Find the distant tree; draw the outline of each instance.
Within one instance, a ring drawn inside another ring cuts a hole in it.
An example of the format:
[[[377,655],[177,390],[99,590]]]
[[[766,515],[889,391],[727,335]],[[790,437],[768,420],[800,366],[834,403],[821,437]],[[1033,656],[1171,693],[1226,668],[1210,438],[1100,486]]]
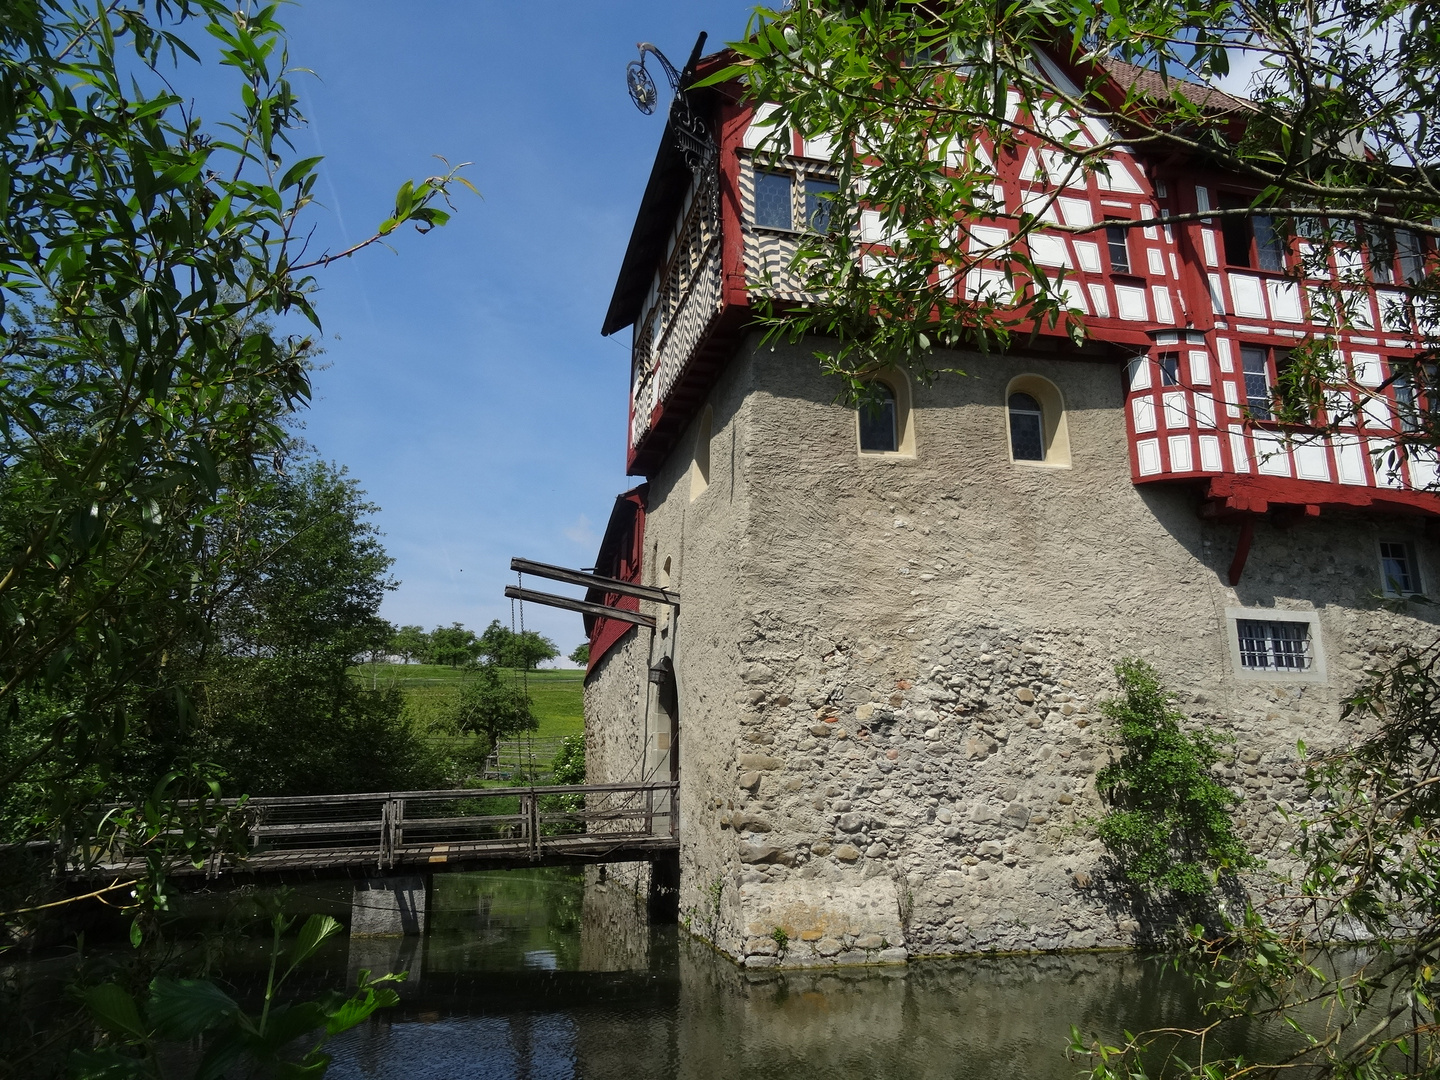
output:
[[[528,670],[543,662],[559,656],[559,649],[553,641],[535,631],[526,631],[513,635],[510,662],[507,666]]]
[[[587,667],[589,663],[590,651],[590,647],[588,643],[583,643],[575,648],[569,656],[570,661],[580,667]]]
[[[392,654],[400,656],[408,664],[424,656],[430,644],[430,637],[419,625],[407,625],[399,628],[392,637],[389,646]]]
[[[482,647],[476,635],[457,621],[446,627],[438,627],[428,635],[429,646],[425,653],[426,662],[434,664],[448,664],[453,668],[473,662],[482,655]]]
[[[503,667],[528,670],[543,662],[561,654],[554,642],[535,631],[525,631],[518,633],[506,627],[497,619],[491,622],[479,639],[479,654],[491,663]]]
[[[473,668],[462,685],[453,716],[456,727],[462,732],[484,735],[492,747],[501,738],[537,729],[538,721],[531,708],[531,699],[522,691],[512,685],[502,676],[500,668],[492,662],[484,662]]]
[[[479,639],[480,647],[480,654],[487,662],[501,666],[513,666],[510,662],[512,657],[514,632],[495,619],[487,627]]]

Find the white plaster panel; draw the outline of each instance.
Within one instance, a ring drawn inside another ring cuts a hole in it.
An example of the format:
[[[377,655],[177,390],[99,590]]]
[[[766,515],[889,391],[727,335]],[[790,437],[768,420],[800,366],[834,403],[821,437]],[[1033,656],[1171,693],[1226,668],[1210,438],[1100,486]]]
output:
[[[1330,481],[1330,473],[1327,450],[1323,440],[1316,439],[1299,442],[1293,447],[1293,454],[1297,478],[1320,481]]]
[[[1266,286],[1274,318],[1279,321],[1298,322],[1303,321],[1298,285],[1292,281],[1266,280]]]
[[[1380,356],[1374,353],[1353,351],[1350,357],[1356,381],[1362,386],[1377,387],[1384,381],[1384,376]]]
[[[1154,401],[1149,395],[1133,397],[1131,403],[1134,431],[1139,432],[1147,432],[1156,430],[1156,419]]]
[[[1201,468],[1205,471],[1217,472],[1222,470],[1222,462],[1219,436],[1209,435],[1202,435],[1198,437]]]
[[[1408,461],[1412,487],[1418,490],[1434,490],[1440,480],[1440,472],[1437,468],[1436,455],[1434,451],[1419,450],[1411,452]]]
[[[1189,426],[1187,395],[1182,391],[1167,393],[1163,395],[1165,422],[1165,426],[1170,429],[1185,428]]]
[[[1245,473],[1250,472],[1250,464],[1247,449],[1247,442],[1242,430],[1238,428],[1230,428],[1231,457],[1235,471]]]
[[[1162,253],[1159,249],[1153,248],[1146,249],[1148,267],[1151,274],[1155,276],[1164,276],[1164,262]]]
[[[1045,266],[1070,268],[1071,263],[1064,237],[1033,233],[1028,238],[1032,256],[1035,262]]]
[[[1218,267],[1218,257],[1214,231],[1209,229],[1202,229],[1201,233],[1204,256],[1206,265],[1210,267]]]
[[[1085,226],[1093,224],[1093,218],[1092,207],[1088,200],[1061,197],[1057,201],[1066,225]]]
[[[1208,352],[1201,350],[1189,350],[1188,357],[1191,382],[1198,384],[1209,384],[1211,380],[1209,358]]]
[[[1149,314],[1144,289],[1130,286],[1117,285],[1113,287],[1116,295],[1118,314],[1121,319],[1131,321],[1149,321]]]
[[[1231,294],[1235,307],[1235,313],[1242,316],[1264,318],[1268,316],[1261,279],[1252,275],[1232,273],[1228,275]]]
[[[1233,357],[1230,339],[1222,337],[1216,340],[1216,352],[1221,372],[1228,373],[1233,372]]]
[[[1282,438],[1271,432],[1255,431],[1252,436],[1257,470],[1261,474],[1287,477],[1291,475],[1289,454]]]
[[[830,133],[819,133],[812,136],[804,136],[803,141],[804,156],[829,161],[835,158],[835,145]]]
[[[1398,457],[1394,452],[1393,443],[1389,440],[1371,438],[1369,442],[1369,454],[1377,485],[1389,488],[1401,488],[1404,482]]]
[[[1195,419],[1198,426],[1212,428],[1216,427],[1216,400],[1209,394],[1197,392],[1194,396],[1194,409]]]
[[[1216,273],[1209,273],[1207,278],[1213,313],[1222,315],[1226,313],[1220,275]]]
[[[1139,471],[1141,475],[1154,475],[1161,472],[1161,465],[1158,439],[1148,439],[1139,441],[1136,445]]]
[[[1080,283],[1072,278],[1067,277],[1059,283],[1058,290],[1065,299],[1069,308],[1084,314],[1088,314],[1088,308],[1085,299],[1084,291]]]
[[[1171,324],[1175,321],[1168,287],[1161,285],[1156,285],[1151,287],[1152,294],[1155,307],[1155,321],[1164,324]]]
[[[1092,242],[1076,240],[1072,242],[1079,265],[1082,270],[1093,273],[1100,273],[1101,267],[1098,245]]]
[[[1002,249],[1009,245],[1010,235],[1005,229],[978,225],[970,225],[969,230],[970,236],[969,251],[973,253],[985,251],[992,249]]]
[[[785,136],[789,133],[777,134],[775,127],[766,122],[777,112],[778,105],[771,103],[762,103],[756,110],[742,140],[745,147],[751,149],[758,149],[764,141],[766,150],[778,149],[783,153],[791,153],[792,146]]]
[[[1364,462],[1364,452],[1359,439],[1355,436],[1342,434],[1332,438],[1338,478],[1342,484],[1368,486],[1369,479]]]
[[[1170,458],[1170,467],[1172,472],[1187,472],[1193,470],[1192,446],[1189,436],[1171,436],[1168,441],[1168,446]]]
[[[1110,314],[1110,306],[1106,288],[1103,284],[1094,283],[1087,285],[1091,297],[1094,313],[1097,317],[1108,318]]]
[[[1394,291],[1376,291],[1376,302],[1379,309],[1381,325],[1384,330],[1395,333],[1408,333],[1410,329],[1410,319],[1404,294]]]

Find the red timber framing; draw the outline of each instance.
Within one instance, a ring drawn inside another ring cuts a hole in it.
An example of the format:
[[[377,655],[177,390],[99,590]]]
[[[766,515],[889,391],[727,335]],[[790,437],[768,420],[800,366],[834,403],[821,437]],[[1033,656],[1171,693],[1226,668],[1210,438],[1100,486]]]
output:
[[[1399,253],[1380,260],[1365,240],[1318,272],[1303,268],[1304,238],[1277,240],[1265,224],[1249,218],[1243,228],[1213,217],[1128,229],[1118,245],[1104,231],[1069,233],[1044,229],[1044,220],[1069,226],[1176,217],[1247,204],[1255,192],[1202,159],[1117,150],[1109,155],[1109,176],[1079,177],[1057,192],[1042,148],[1022,143],[1017,152],[991,155],[995,196],[1012,216],[1054,195],[1028,245],[1035,261],[1064,270],[1063,286],[1086,326],[1087,346],[1076,351],[1060,329],[1038,331],[1025,350],[1124,361],[1123,388],[1132,480],[1136,485],[1179,484],[1194,489],[1203,515],[1233,517],[1275,510],[1307,516],[1340,509],[1440,516],[1435,459],[1394,453],[1406,406],[1395,379],[1399,363],[1417,356],[1422,335],[1406,295],[1407,265]],[[785,273],[797,239],[793,230],[763,227],[755,220],[754,112],[733,85],[690,90],[692,108],[706,119],[718,146],[715,159],[692,171],[667,124],[603,328],[605,335],[632,327],[632,384],[627,465],[631,475],[653,475],[672,452],[750,324],[751,287],[763,281],[767,297],[802,304],[807,297]],[[1351,385],[1332,394],[1331,409],[1358,413],[1337,432],[1283,430],[1265,419],[1263,404],[1289,349],[1318,334],[1337,339]],[[805,140],[793,133],[789,157],[772,166],[797,178],[834,175],[826,139]],[[1214,90],[1195,88],[1201,106],[1231,113],[1238,132],[1249,105]],[[1014,227],[1003,218],[987,218],[968,224],[976,239],[1003,246]],[[1329,323],[1323,295],[1344,279],[1338,294],[1353,314],[1342,330]],[[889,252],[879,224],[861,219],[861,250],[881,259]],[[1154,74],[1117,63],[1108,68],[1121,94],[1128,79],[1144,91]],[[1407,239],[1400,247],[1424,264],[1436,257],[1431,242]],[[1040,58],[1056,84],[1083,82],[1063,64]],[[980,266],[955,288],[984,289],[986,268]],[[720,53],[698,62],[697,78],[717,68],[728,57]],[[1107,128],[1086,122],[1083,138],[1110,138]]]
[[[642,484],[617,497],[603,535],[594,570],[596,574],[639,585],[643,583],[643,559],[647,485]],[[631,623],[587,614],[584,618],[584,626],[590,642],[587,676],[610,649],[620,642],[635,626]],[[628,611],[640,611],[639,598],[590,589],[584,598],[589,602]]]

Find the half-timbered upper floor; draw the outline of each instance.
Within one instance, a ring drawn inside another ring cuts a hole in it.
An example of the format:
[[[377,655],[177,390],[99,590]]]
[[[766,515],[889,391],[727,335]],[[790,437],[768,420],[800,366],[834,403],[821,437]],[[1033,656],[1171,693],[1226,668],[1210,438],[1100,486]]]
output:
[[[1006,247],[1024,243],[1034,264],[1051,271],[1067,306],[1083,323],[1087,340],[1113,358],[1124,387],[1133,483],[1181,482],[1200,486],[1206,505],[1221,513],[1261,512],[1270,507],[1368,506],[1440,515],[1436,462],[1423,453],[1392,453],[1422,403],[1402,371],[1420,352],[1421,334],[1407,289],[1421,280],[1434,250],[1414,233],[1399,232],[1321,245],[1261,214],[1205,218],[1204,211],[1249,206],[1255,193],[1236,177],[1205,171],[1193,162],[1157,161],[1119,145],[1099,169],[1076,170],[1040,139],[999,152],[978,136],[970,144],[932,147],[939,160],[957,154],[990,173],[993,213],[964,224],[962,236],[976,260],[971,270],[946,281],[958,297],[1003,299],[1016,287],[1003,268]],[[632,331],[632,361],[627,463],[631,474],[652,475],[670,454],[747,325],[757,296],[802,303],[809,299],[790,264],[807,233],[829,228],[827,193],[835,191],[839,174],[830,140],[781,132],[779,150],[765,111],[744,103],[735,87],[691,90],[688,106],[705,120],[713,145],[699,151],[666,128],[602,332]],[[1271,417],[1272,395],[1291,348],[1318,335],[1335,341],[1348,378],[1328,401],[1339,430],[1283,428]],[[882,274],[887,260],[903,257],[878,211],[862,211],[857,234],[864,272]],[[1035,123],[1069,125],[1068,139],[1114,142],[1095,122],[1051,117]],[[1033,213],[1042,225],[1022,239],[1014,236],[1014,220]],[[1066,330],[1035,328],[1062,349]],[[1057,83],[1065,71],[1041,58]]]

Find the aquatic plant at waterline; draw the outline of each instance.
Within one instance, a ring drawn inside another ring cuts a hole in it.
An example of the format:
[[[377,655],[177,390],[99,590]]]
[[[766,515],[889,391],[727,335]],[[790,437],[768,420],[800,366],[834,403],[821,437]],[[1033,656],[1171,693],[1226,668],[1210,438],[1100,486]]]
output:
[[[293,945],[282,953],[282,937],[293,923],[277,913],[272,920],[273,939],[263,1006],[258,1014],[249,1013],[212,981],[161,976],[152,980],[142,1001],[116,982],[103,983],[84,991],[84,1003],[102,1035],[100,1046],[73,1054],[73,1073],[84,1080],[156,1080],[177,1074],[168,1066],[193,1054],[197,1039],[202,1049],[192,1074],[195,1080],[219,1080],[238,1066],[246,1076],[260,1073],[286,1080],[323,1077],[332,1057],[322,1049],[329,1039],[356,1026],[379,1009],[396,1005],[399,997],[390,984],[405,979],[404,973],[371,978],[369,970],[362,970],[350,994],[330,990],[311,1000],[283,1004],[277,998],[288,977],[342,927],[330,916],[313,915],[306,921]]]

